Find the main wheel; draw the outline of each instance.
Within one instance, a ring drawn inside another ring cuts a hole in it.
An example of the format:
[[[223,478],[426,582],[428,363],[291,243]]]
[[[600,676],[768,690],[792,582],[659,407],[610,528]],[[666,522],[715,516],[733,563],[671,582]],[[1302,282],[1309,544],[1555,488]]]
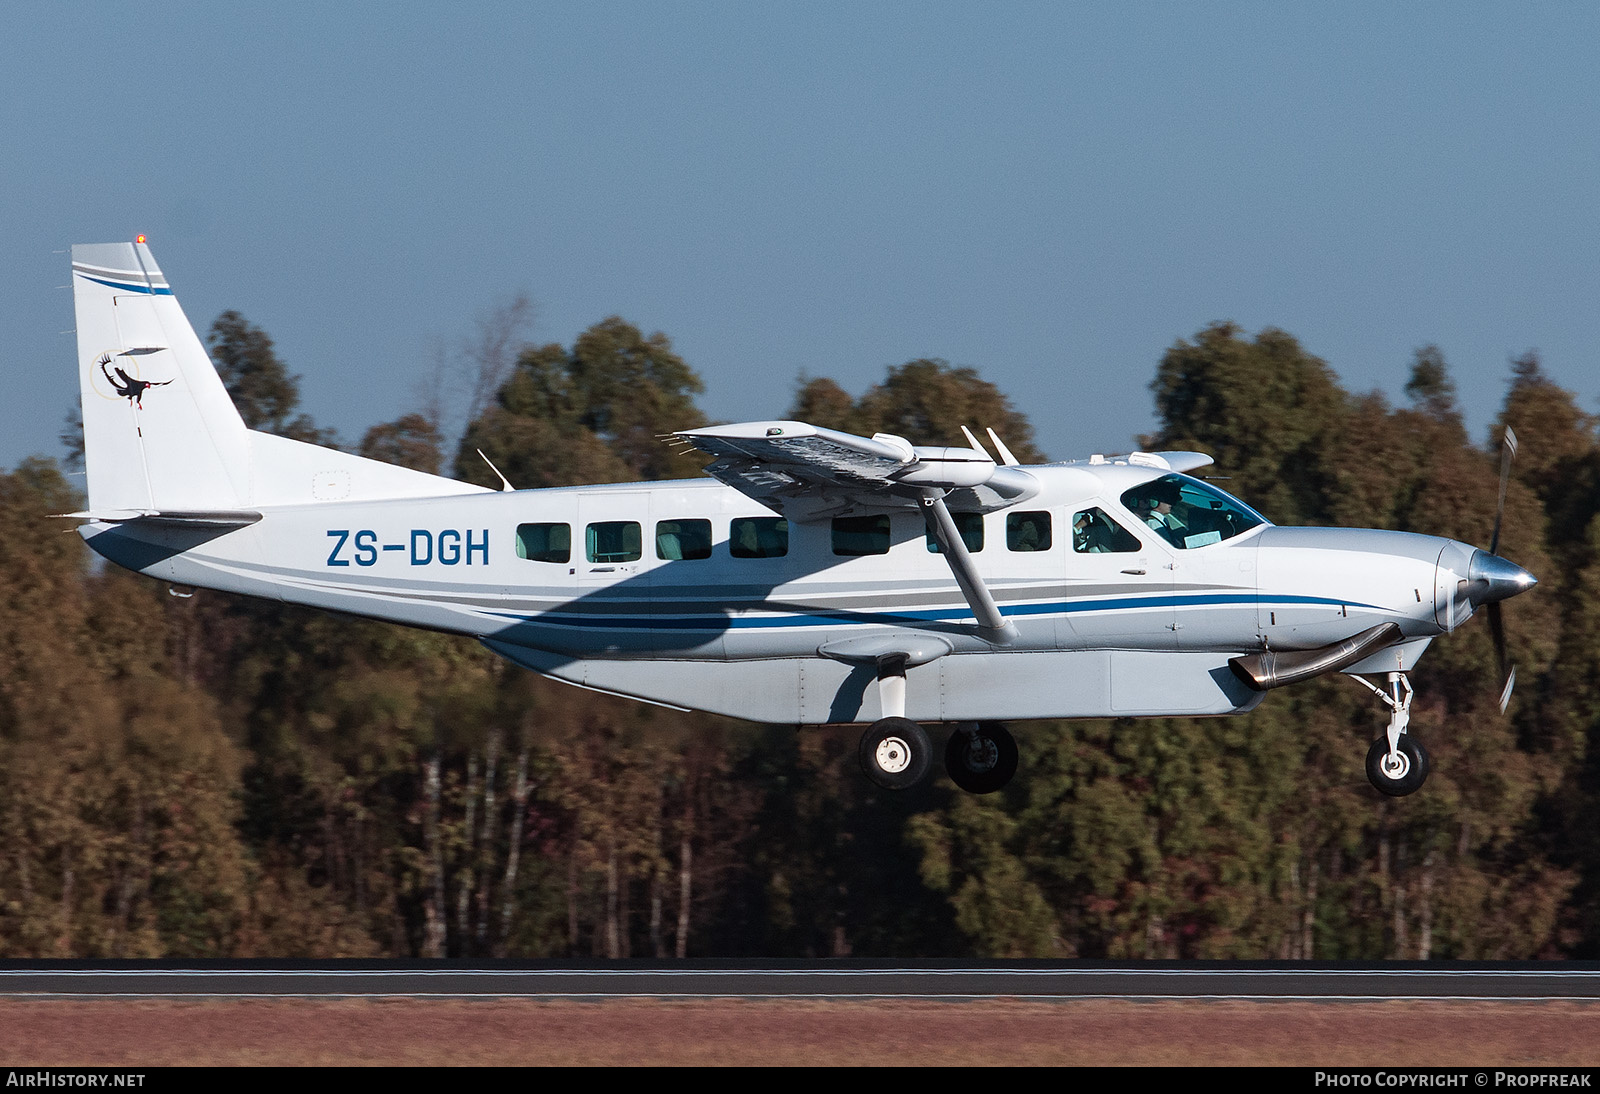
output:
[[[931,764],[931,742],[921,725],[908,719],[890,717],[874,722],[862,735],[859,751],[859,758],[864,774],[877,785],[887,790],[904,790],[923,780]]]
[[[1379,792],[1395,797],[1409,795],[1422,786],[1430,770],[1429,756],[1423,746],[1407,734],[1402,734],[1399,738],[1395,757],[1390,757],[1387,735],[1381,736],[1373,742],[1367,754],[1366,771],[1370,782]]]
[[[970,793],[985,794],[1000,790],[1010,781],[1018,768],[1018,750],[1014,739],[1001,723],[984,722],[972,729],[960,728],[951,734],[945,749],[946,772],[958,787]]]

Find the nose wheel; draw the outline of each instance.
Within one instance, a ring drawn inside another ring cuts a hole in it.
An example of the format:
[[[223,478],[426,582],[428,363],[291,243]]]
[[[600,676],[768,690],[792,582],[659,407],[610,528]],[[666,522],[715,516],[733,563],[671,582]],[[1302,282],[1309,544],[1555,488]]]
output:
[[[1421,787],[1430,770],[1430,761],[1425,748],[1407,733],[1413,690],[1405,674],[1391,671],[1388,675],[1389,689],[1386,693],[1358,675],[1350,677],[1375,693],[1390,709],[1391,714],[1386,733],[1371,744],[1366,759],[1366,773],[1371,784],[1383,794],[1395,797],[1409,795]]]
[[[1366,770],[1369,780],[1376,789],[1389,796],[1405,796],[1420,788],[1428,775],[1430,764],[1428,754],[1421,744],[1408,735],[1402,734],[1393,750],[1386,735],[1373,741],[1366,758]]]

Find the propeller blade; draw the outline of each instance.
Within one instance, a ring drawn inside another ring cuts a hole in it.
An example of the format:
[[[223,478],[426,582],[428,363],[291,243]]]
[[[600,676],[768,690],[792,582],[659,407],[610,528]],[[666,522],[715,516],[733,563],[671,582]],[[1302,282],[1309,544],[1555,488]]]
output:
[[[1506,425],[1503,436],[1501,468],[1500,474],[1497,509],[1489,553],[1497,555],[1511,465],[1517,450],[1516,436],[1511,426]]]
[[[1499,699],[1499,709],[1501,713],[1505,713],[1509,704],[1516,681],[1515,667],[1512,666],[1506,680]]]
[[[1503,681],[1507,672],[1506,649],[1504,635],[1503,621],[1499,602],[1487,605],[1488,623],[1492,642],[1496,657],[1496,662],[1499,676]]]
[[[1500,712],[1504,714],[1508,706],[1515,683],[1515,668],[1509,665],[1500,601],[1487,604],[1487,618],[1495,654],[1499,678],[1504,682],[1499,699]]]
[[[1515,667],[1509,663],[1500,603],[1498,599],[1487,603],[1488,621],[1495,653],[1498,674],[1503,683],[1498,702],[1501,715],[1505,714],[1512,696],[1516,678]],[[1511,468],[1517,449],[1517,439],[1514,431],[1508,423],[1503,431],[1502,454],[1496,514],[1489,550],[1490,556],[1497,556]]]

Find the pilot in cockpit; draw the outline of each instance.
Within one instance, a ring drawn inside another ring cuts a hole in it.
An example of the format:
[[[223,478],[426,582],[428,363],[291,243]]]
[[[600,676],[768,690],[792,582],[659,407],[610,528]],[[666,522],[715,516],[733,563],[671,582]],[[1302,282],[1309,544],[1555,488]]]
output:
[[[1155,529],[1162,537],[1175,546],[1183,546],[1187,527],[1184,521],[1173,512],[1173,508],[1180,500],[1179,486],[1174,482],[1158,481],[1150,485],[1149,491],[1140,498],[1136,507],[1137,512],[1147,525]]]

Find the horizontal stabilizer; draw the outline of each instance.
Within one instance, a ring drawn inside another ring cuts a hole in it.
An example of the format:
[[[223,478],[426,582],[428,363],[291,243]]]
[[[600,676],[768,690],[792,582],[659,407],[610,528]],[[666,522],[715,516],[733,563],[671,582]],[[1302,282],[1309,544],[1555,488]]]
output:
[[[61,516],[112,524],[135,523],[148,526],[160,525],[202,528],[227,528],[246,527],[262,520],[261,512],[242,510],[201,511],[109,510],[75,512]]]

